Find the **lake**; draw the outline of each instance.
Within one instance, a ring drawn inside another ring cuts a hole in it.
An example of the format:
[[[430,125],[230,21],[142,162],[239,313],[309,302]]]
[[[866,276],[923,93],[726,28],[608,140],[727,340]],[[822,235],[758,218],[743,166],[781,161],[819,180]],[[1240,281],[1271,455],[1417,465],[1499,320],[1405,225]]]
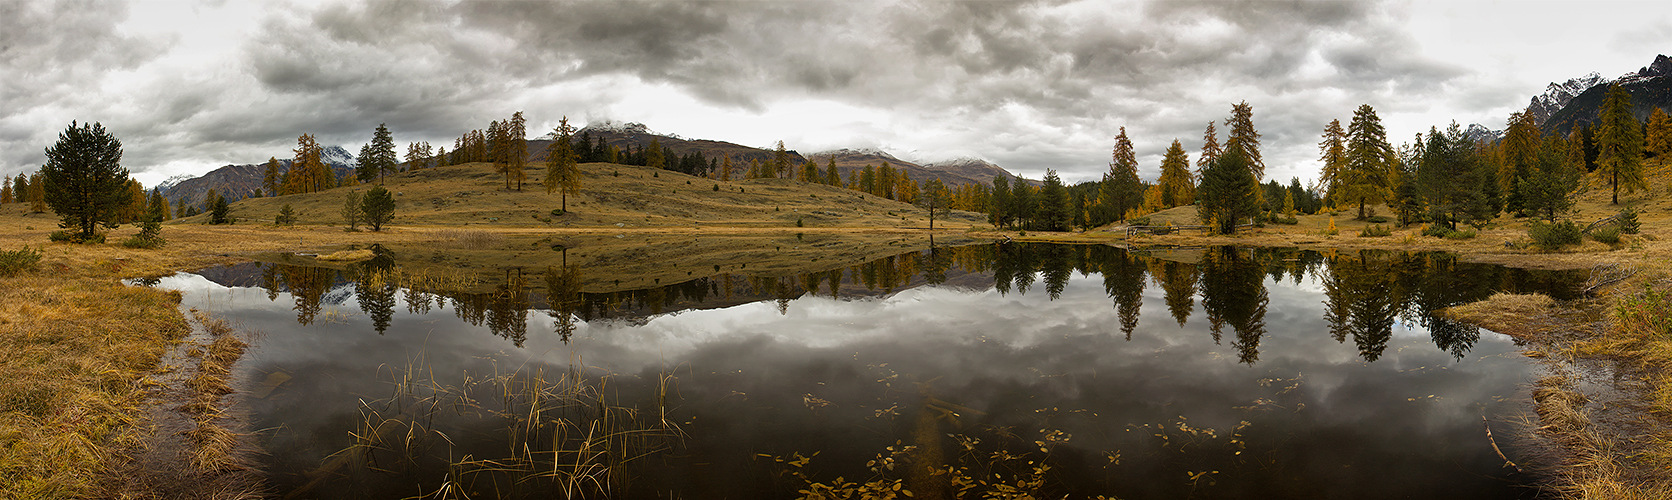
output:
[[[1529,413],[1528,384],[1542,373],[1509,337],[1433,317],[1432,311],[1502,292],[1540,292],[1572,299],[1576,275],[1463,263],[1450,254],[1376,251],[1325,252],[1221,247],[1133,251],[1107,246],[995,243],[910,252],[869,262],[827,263],[794,275],[762,275],[718,267],[680,282],[632,289],[633,277],[570,265],[470,274],[406,270],[389,253],[342,269],[251,263],[170,276],[153,285],[185,292],[185,306],[211,312],[252,335],[251,349],[237,365],[238,403],[265,454],[259,460],[273,489],[292,498],[517,498],[586,497],[783,498],[824,491],[912,492],[915,499],[1013,493],[1076,498],[1533,498],[1537,479],[1506,466],[1493,444],[1516,460],[1515,419]]]

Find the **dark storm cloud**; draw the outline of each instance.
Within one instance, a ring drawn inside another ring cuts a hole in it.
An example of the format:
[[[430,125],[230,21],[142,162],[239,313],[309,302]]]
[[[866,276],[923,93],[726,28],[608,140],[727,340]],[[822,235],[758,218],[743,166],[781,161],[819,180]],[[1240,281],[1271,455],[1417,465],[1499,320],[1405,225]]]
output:
[[[710,105],[766,114],[778,104],[815,98],[883,112],[897,131],[937,130],[935,137],[873,137],[918,150],[931,160],[954,154],[980,155],[1032,176],[1052,167],[1085,179],[1106,168],[1108,147],[1118,127],[1128,126],[1148,174],[1173,137],[1194,152],[1207,121],[1224,119],[1234,101],[1252,102],[1274,171],[1309,159],[1315,137],[1329,119],[1350,117],[1353,106],[1438,101],[1467,70],[1421,58],[1397,8],[1374,2],[1175,2],[1129,3],[1042,1],[776,2],[415,0],[375,0],[277,9],[260,18],[236,20],[251,25],[239,60],[211,75],[168,75],[125,95],[144,104],[121,110],[135,132],[134,169],[187,157],[245,163],[287,153],[301,132],[315,133],[327,144],[358,145],[378,123],[389,123],[400,140],[443,140],[525,108],[536,123],[557,112],[626,99],[612,88],[577,84],[600,78],[630,78],[673,87]],[[64,83],[143,61],[157,46],[111,35],[122,9],[60,9],[1,3],[0,58],[8,68],[59,68],[0,88],[10,112],[24,113],[77,91]],[[0,121],[6,169],[39,154],[12,151],[26,142],[9,122]],[[102,10],[104,15],[54,13]],[[677,133],[708,137],[702,129]]]

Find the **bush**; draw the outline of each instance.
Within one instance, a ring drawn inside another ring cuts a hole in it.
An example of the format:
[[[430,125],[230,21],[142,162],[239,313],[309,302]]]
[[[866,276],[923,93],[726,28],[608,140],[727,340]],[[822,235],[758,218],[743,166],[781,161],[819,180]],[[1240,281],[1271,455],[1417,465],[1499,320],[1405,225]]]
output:
[[[1298,218],[1292,215],[1284,215],[1286,216],[1276,217],[1271,219],[1271,222],[1275,224],[1288,225],[1297,225],[1299,222]]]
[[[1439,237],[1443,238],[1455,231],[1445,226],[1440,224],[1430,224],[1425,226],[1421,233],[1424,236]]]
[[[1372,215],[1366,218],[1368,223],[1375,224],[1380,224],[1390,222],[1392,219],[1386,216]]]
[[[565,215],[566,212],[562,209],[554,209],[550,211],[550,216],[557,217]]]
[[[1139,217],[1128,220],[1128,225],[1135,226],[1146,226],[1151,225],[1151,220],[1147,217]]]
[[[166,243],[166,240],[160,236],[161,228],[161,223],[153,219],[142,223],[140,233],[123,241],[121,245],[128,248],[144,248],[148,249],[160,247]]]
[[[804,223],[803,218],[799,217],[798,217],[795,223],[796,228],[797,227],[804,227]]]
[[[25,246],[19,250],[11,251],[0,251],[0,277],[9,277],[26,270],[34,270],[42,256],[42,252]]]
[[[96,233],[92,238],[82,238],[79,231],[65,229],[53,232],[49,234],[49,240],[55,242],[63,242],[81,244],[101,244],[105,242],[106,233],[102,232]]]
[[[1566,220],[1548,224],[1536,220],[1529,222],[1528,232],[1534,244],[1546,251],[1557,249],[1567,245],[1578,244],[1583,240],[1581,230],[1575,223]]]
[[[1323,229],[1323,234],[1333,236],[1339,234],[1339,230],[1335,223],[1335,220],[1332,214],[1328,226],[1324,231]]]
[[[1611,245],[1617,244],[1621,238],[1621,227],[1611,225],[1593,230],[1589,236],[1594,240],[1603,243]]]
[[[1392,230],[1388,227],[1377,224],[1372,224],[1363,228],[1359,234],[1360,237],[1384,237],[1391,236]]]
[[[286,204],[281,207],[279,214],[275,218],[275,225],[293,226],[297,220],[294,210],[291,205]]]
[[[1640,223],[1637,218],[1637,212],[1629,208],[1621,210],[1618,216],[1617,223],[1619,233],[1624,234],[1638,234],[1640,229]]]

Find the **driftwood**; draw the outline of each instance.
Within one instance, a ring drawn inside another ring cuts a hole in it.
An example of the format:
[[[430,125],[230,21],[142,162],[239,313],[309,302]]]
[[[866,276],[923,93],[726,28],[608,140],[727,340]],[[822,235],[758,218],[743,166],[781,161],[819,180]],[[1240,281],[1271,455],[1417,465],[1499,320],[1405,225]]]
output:
[[[1639,271],[1635,268],[1627,268],[1617,263],[1597,266],[1593,268],[1582,291],[1584,295],[1589,295],[1597,289],[1623,281],[1633,276]]]
[[[1485,429],[1486,435],[1492,447],[1498,456],[1505,461],[1505,466],[1513,468],[1518,472],[1524,472],[1519,466],[1509,459],[1505,455],[1497,444],[1490,428],[1489,422],[1486,417],[1482,415],[1483,426]]]
[[[1619,222],[1620,215],[1615,215],[1597,221],[1587,226],[1582,232],[1584,234],[1590,234],[1593,230],[1609,224],[1613,224]]]

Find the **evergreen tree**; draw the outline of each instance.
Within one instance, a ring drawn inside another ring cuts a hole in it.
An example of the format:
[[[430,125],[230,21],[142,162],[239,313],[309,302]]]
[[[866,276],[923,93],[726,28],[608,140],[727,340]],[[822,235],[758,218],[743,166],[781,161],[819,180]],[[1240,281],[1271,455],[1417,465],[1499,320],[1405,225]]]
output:
[[[216,225],[232,223],[229,212],[229,203],[226,197],[216,193],[214,197],[210,202],[210,219],[209,223]]]
[[[263,182],[263,189],[265,189],[269,196],[280,196],[280,191],[281,167],[276,157],[270,157],[269,161],[265,163]]]
[[[395,203],[390,193],[380,185],[367,191],[363,197],[361,210],[365,222],[370,225],[373,231],[381,231],[382,226],[393,220],[395,208]]]
[[[164,221],[169,219],[171,215],[168,202],[166,198],[160,194],[160,191],[153,189],[148,197],[146,215],[147,219],[157,221]]]
[[[293,207],[287,203],[282,206],[279,213],[275,218],[275,225],[292,226],[296,223],[296,216]]]
[[[1323,140],[1319,143],[1320,159],[1322,166],[1319,179],[1319,185],[1324,191],[1326,200],[1332,203],[1339,202],[1341,186],[1347,167],[1347,155],[1346,148],[1347,134],[1337,119],[1330,122],[1323,133]]]
[[[1457,222],[1465,222],[1478,227],[1493,219],[1497,213],[1493,198],[1496,194],[1497,180],[1495,174],[1481,158],[1475,147],[1462,133],[1460,126],[1453,122],[1443,134],[1431,127],[1416,173],[1418,186],[1429,209],[1429,219],[1455,230]]]
[[[1259,184],[1253,175],[1254,163],[1246,157],[1245,149],[1231,147],[1206,169],[1198,189],[1198,216],[1218,234],[1233,234],[1241,220],[1255,216],[1259,212],[1255,194]]]
[[[1089,221],[1086,211],[1086,190],[1082,189],[1075,189],[1071,191],[1071,225],[1079,230],[1084,231],[1090,229]]]
[[[1354,117],[1348,128],[1347,163],[1338,184],[1342,192],[1341,201],[1359,204],[1358,220],[1366,219],[1366,205],[1370,203],[1382,203],[1390,198],[1397,179],[1396,164],[1397,159],[1391,146],[1386,139],[1385,131],[1373,109],[1366,103],[1355,111]]]
[[[73,121],[53,146],[46,149],[47,162],[40,172],[38,181],[32,181],[31,190],[40,190],[43,203],[62,219],[62,227],[78,230],[77,241],[91,241],[96,237],[98,226],[115,228],[118,212],[131,201],[127,187],[128,171],[119,165],[123,153],[121,142],[99,123],[78,125]]]
[[[1020,178],[1012,184],[1009,212],[1015,226],[1024,227],[1033,227],[1035,212],[1038,207],[1036,191],[1031,184]]]
[[[376,171],[378,183],[382,185],[384,175],[398,172],[399,160],[392,134],[385,124],[381,124],[374,130],[374,136],[369,146],[371,155],[370,166]],[[369,182],[366,178],[361,180]]]
[[[30,205],[30,211],[33,213],[43,213],[47,211],[48,207],[44,175],[38,171],[30,175],[26,193],[26,200]]]
[[[357,227],[360,222],[364,220],[363,205],[363,197],[360,191],[356,190],[347,190],[344,199],[344,203],[339,212],[348,231],[358,231]]]
[[[801,168],[798,180],[809,183],[816,183],[822,180],[819,174],[818,167],[815,162],[809,160],[803,162]]]
[[[3,182],[0,182],[0,205],[14,203],[12,181],[10,176],[6,176]]]
[[[521,111],[517,111],[505,125],[506,155],[506,162],[512,178],[516,181],[516,190],[521,192],[527,178],[526,167],[527,157],[526,122]]]
[[[374,154],[371,149],[370,143],[362,145],[356,158],[356,163],[355,176],[359,183],[369,183],[378,179],[378,169],[375,163]]]
[[[1233,150],[1241,150],[1244,156],[1249,162],[1256,180],[1262,179],[1265,167],[1262,159],[1260,149],[1260,135],[1256,130],[1252,122],[1252,106],[1244,100],[1238,104],[1232,106],[1232,116],[1226,121],[1230,129],[1225,146],[1226,154]]]
[[[1525,196],[1519,189],[1520,183],[1533,175],[1533,164],[1542,146],[1541,133],[1531,114],[1524,112],[1515,112],[1509,119],[1503,138],[1499,144],[1497,179],[1499,184],[1499,192],[1504,194],[1507,211],[1517,213],[1524,212]]]
[[[1161,173],[1157,183],[1161,193],[1161,202],[1162,208],[1169,208],[1193,203],[1195,198],[1194,193],[1195,189],[1193,177],[1189,169],[1190,163],[1187,154],[1183,149],[1181,143],[1175,139],[1164,155],[1160,169]]]
[[[1569,210],[1576,201],[1572,195],[1578,187],[1581,173],[1567,164],[1566,141],[1554,137],[1548,141],[1541,141],[1531,160],[1530,174],[1518,180],[1517,191],[1522,198],[1525,210],[1548,221],[1554,221],[1556,216]]]
[[[1038,208],[1036,212],[1036,219],[1039,229],[1046,231],[1068,231],[1071,221],[1070,207],[1066,189],[1055,171],[1047,168],[1044,184],[1040,191]]]
[[[663,156],[663,148],[658,138],[653,137],[650,144],[645,153],[645,159],[644,166],[656,169],[661,169],[665,168],[665,160]]]
[[[1672,118],[1662,109],[1656,106],[1651,113],[1645,132],[1646,136],[1645,149],[1655,157],[1661,157],[1668,154],[1672,154]]]
[[[934,219],[937,212],[945,213],[950,205],[950,198],[943,182],[936,178],[927,182],[923,191],[923,195],[917,200],[917,204],[926,209],[929,214],[929,230],[934,230]]]
[[[1646,187],[1642,165],[1643,139],[1641,125],[1632,114],[1631,95],[1616,83],[1610,85],[1601,111],[1600,128],[1597,139],[1598,151],[1598,170],[1609,182],[1612,188],[1612,204],[1618,204],[1619,191],[1622,187],[1629,193]]]
[[[877,191],[877,178],[875,166],[870,165],[866,165],[864,169],[860,172],[859,183],[860,191],[874,195]]]
[[[993,186],[990,197],[989,222],[999,228],[1006,227],[1011,220],[1008,210],[1011,198],[1008,180],[1002,176],[995,176],[992,182]]]
[[[831,186],[840,186],[840,175],[834,159],[834,154],[828,160],[827,166],[824,175],[824,183]]]
[[[1100,185],[1098,215],[1092,223],[1099,226],[1124,219],[1127,212],[1139,206],[1142,200],[1143,186],[1137,175],[1137,165],[1133,145],[1127,135],[1125,129],[1121,127],[1112,152],[1112,159],[1109,172],[1104,175]]]
[[[556,138],[547,148],[547,170],[544,182],[547,193],[560,192],[560,210],[566,212],[566,199],[569,194],[578,194],[580,188],[581,176],[571,144],[571,137],[575,129],[568,124],[565,115],[553,133]]]

